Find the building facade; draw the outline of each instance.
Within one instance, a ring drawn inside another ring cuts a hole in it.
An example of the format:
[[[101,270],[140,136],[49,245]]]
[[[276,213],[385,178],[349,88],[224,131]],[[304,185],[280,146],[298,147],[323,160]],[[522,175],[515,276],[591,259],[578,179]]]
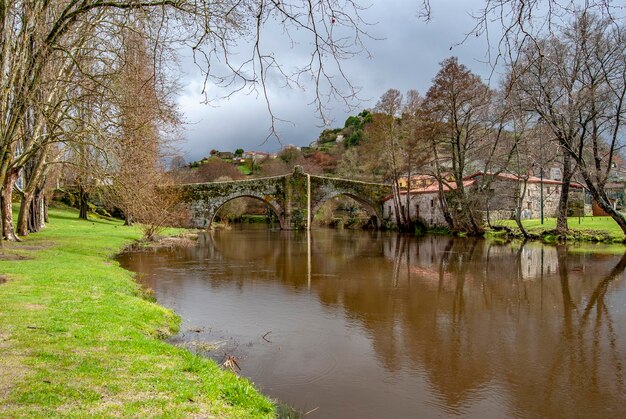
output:
[[[492,221],[508,219],[513,219],[520,200],[521,218],[526,219],[536,219],[541,217],[542,209],[544,217],[556,217],[563,182],[551,179],[542,179],[532,176],[523,178],[509,173],[492,174],[479,172],[465,178],[463,184],[468,193],[484,194],[484,198],[478,200],[478,210],[482,212],[484,221]],[[441,226],[447,226],[443,213],[439,196],[439,184],[433,176],[428,182],[422,182],[419,187],[406,191],[401,191],[401,208],[405,212],[406,200],[406,195],[409,195],[409,212],[412,220],[418,220],[431,228]],[[592,215],[591,203],[582,185],[570,182],[569,209],[570,216]],[[395,208],[392,195],[384,202],[383,215],[386,222],[396,223]],[[444,194],[449,193],[450,188],[454,188],[454,182],[442,187]]]

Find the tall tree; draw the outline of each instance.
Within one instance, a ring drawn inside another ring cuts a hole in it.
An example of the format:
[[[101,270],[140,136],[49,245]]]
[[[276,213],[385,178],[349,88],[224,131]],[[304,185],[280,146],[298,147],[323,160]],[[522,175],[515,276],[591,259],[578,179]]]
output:
[[[437,177],[440,184],[448,187],[449,191],[445,196],[441,190],[440,199],[446,202],[445,208],[449,208],[455,221],[452,227],[479,234],[483,230],[481,216],[477,213],[473,195],[466,191],[463,179],[477,168],[477,163],[483,161],[489,146],[486,128],[492,95],[492,91],[482,80],[459,62],[455,56],[442,61],[440,69],[427,93],[424,104],[428,117],[437,128],[433,139],[437,162]]]
[[[166,133],[171,131],[180,121],[171,98],[171,84],[162,78],[157,78],[154,50],[150,49],[144,33],[141,29],[143,22],[135,21],[125,32],[120,57],[120,67],[114,79],[113,88],[116,100],[118,135],[112,148],[110,175],[112,182],[111,189],[115,204],[123,212],[128,226],[135,221],[142,222],[146,237],[151,239],[167,220],[172,217],[171,210],[176,207],[176,199],[171,188],[166,188],[168,181],[162,159],[167,148]]]
[[[414,188],[413,177],[417,174],[424,174],[424,167],[428,165],[432,160],[430,144],[428,140],[428,130],[423,111],[423,99],[417,90],[409,90],[406,95],[406,100],[403,107],[401,122],[401,140],[400,145],[401,151],[404,157],[404,166],[403,171],[406,175],[407,183],[404,210],[404,220],[410,230],[414,229],[414,222],[417,220],[412,219],[410,213],[410,202],[411,196],[410,191]]]
[[[519,47],[519,57],[511,69],[514,87],[523,107],[536,113],[540,119],[550,130],[564,152],[563,195],[566,191],[571,173],[571,160],[575,163],[592,197],[619,225],[626,233],[626,219],[614,209],[606,193],[605,188],[616,155],[623,145],[624,119],[626,115],[626,40],[624,27],[610,20],[599,18],[583,9],[570,24],[560,28],[558,32],[535,38],[533,42]],[[564,232],[568,226],[559,218],[559,231]],[[567,198],[560,200],[560,206],[567,209]]]
[[[386,177],[392,183],[393,191],[393,202],[396,220],[396,224],[402,228],[406,225],[405,213],[402,209],[403,205],[401,201],[401,192],[399,184],[403,157],[400,151],[400,137],[401,139],[400,120],[404,103],[402,92],[396,89],[388,89],[380,98],[375,107],[372,121],[366,132],[371,141],[377,143],[378,156],[382,161],[385,167]]]

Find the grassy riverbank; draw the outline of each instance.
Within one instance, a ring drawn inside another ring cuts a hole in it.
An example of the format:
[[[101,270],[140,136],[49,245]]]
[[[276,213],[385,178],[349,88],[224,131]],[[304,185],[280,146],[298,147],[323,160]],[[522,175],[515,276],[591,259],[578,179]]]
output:
[[[624,234],[615,221],[610,217],[569,217],[568,222],[570,232],[567,236],[567,240],[612,243],[623,242],[625,238]],[[527,232],[533,236],[532,238],[541,239],[548,242],[555,241],[559,238],[555,236],[556,218],[545,218],[542,225],[540,219],[524,220],[522,223]],[[503,226],[511,230],[511,233],[516,236],[521,236],[521,232],[517,226],[514,220],[504,220],[493,224],[497,226]],[[506,234],[506,232],[497,232],[491,232],[491,235]]]
[[[268,399],[258,393],[249,382],[219,368],[213,361],[193,355],[161,340],[177,330],[179,319],[172,312],[144,299],[130,273],[109,258],[140,235],[138,231],[115,222],[101,220],[79,221],[75,212],[67,210],[51,210],[49,226],[42,232],[28,236],[23,244],[6,244],[0,252],[0,391],[0,417],[27,416],[140,416],[273,417],[274,406]]]

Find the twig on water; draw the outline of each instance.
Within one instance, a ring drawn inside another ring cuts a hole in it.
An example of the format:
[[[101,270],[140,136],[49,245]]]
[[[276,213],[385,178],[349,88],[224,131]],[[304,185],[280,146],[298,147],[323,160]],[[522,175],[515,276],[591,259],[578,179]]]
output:
[[[232,356],[233,355],[226,354],[224,358],[224,360],[221,365],[226,368],[230,369],[232,372],[236,372],[235,367],[239,372],[241,369],[239,365],[238,365],[236,357]]]
[[[314,412],[319,409],[319,406],[313,409],[308,411],[309,412],[304,413],[303,417],[304,416],[305,416],[309,414]]]

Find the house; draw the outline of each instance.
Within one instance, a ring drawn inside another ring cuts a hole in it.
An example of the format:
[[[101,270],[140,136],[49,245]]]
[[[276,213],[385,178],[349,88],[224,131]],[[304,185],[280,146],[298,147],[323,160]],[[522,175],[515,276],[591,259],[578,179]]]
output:
[[[478,210],[483,212],[485,220],[510,219],[514,218],[518,201],[522,198],[521,209],[523,218],[540,218],[542,206],[545,217],[552,217],[556,215],[563,182],[551,179],[543,179],[533,176],[523,177],[508,173],[498,173],[494,174],[481,172],[477,172],[464,178],[463,183],[464,189],[469,189],[469,194],[485,194],[477,200]],[[421,176],[411,180],[417,186],[409,191],[401,191],[401,204],[404,210],[406,203],[406,195],[409,194],[409,213],[411,218],[415,220],[419,219],[429,227],[446,225],[439,197],[440,185],[434,176]],[[569,210],[573,214],[586,215],[591,213],[591,203],[582,185],[571,181],[570,188]],[[383,204],[383,218],[391,222],[395,222],[395,209],[391,195]],[[445,194],[456,188],[455,182],[448,182],[440,186]]]
[[[222,159],[233,159],[234,155],[232,152],[217,152],[217,157],[221,158]]]
[[[413,175],[410,177],[410,181],[412,189],[417,188],[424,188],[428,185],[432,184],[435,180],[435,177],[430,175],[424,175],[418,174],[420,175]],[[397,181],[400,188],[407,188],[409,181],[409,176],[400,176]]]
[[[490,220],[507,219],[514,219],[514,212],[517,206],[518,199],[522,199],[521,208],[523,218],[536,219],[541,217],[542,208],[545,217],[555,217],[558,211],[561,189],[564,183],[559,180],[542,178],[534,176],[522,176],[503,172],[494,174],[477,172],[464,178],[475,182],[474,186],[477,187],[482,184],[488,186],[487,195],[482,201],[481,210],[489,213]],[[584,187],[580,183],[570,182],[569,187],[569,215],[591,215],[591,203],[586,195]]]
[[[281,150],[281,152],[287,150],[293,149],[299,151],[302,149],[300,147],[293,144],[288,144],[284,146],[283,146]]]
[[[434,176],[420,175],[415,178],[411,177],[413,185],[415,180],[416,187],[408,191],[405,190],[400,192],[400,202],[402,211],[405,211],[406,199],[406,195],[409,194],[409,212],[411,219],[420,220],[429,227],[443,226],[447,226],[441,207],[441,202],[439,198],[439,189],[440,185]],[[388,196],[383,205],[383,219],[395,224],[395,207],[393,201],[393,196]],[[450,191],[450,188],[455,188],[455,184],[450,181],[447,185],[442,183],[441,187],[445,193]],[[406,185],[406,177],[403,184]],[[468,182],[467,186],[471,185]]]
[[[243,159],[251,159],[256,162],[262,160],[269,158],[270,158],[270,153],[259,151],[247,151],[242,154]]]

